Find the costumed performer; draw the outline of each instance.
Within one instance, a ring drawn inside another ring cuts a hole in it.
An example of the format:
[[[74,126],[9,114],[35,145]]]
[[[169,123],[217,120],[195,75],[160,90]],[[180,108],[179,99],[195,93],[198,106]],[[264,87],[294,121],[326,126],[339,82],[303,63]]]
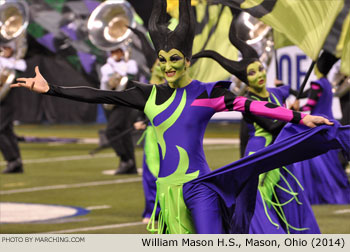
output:
[[[293,174],[284,166],[281,168],[270,171],[259,176],[258,194],[256,200],[255,212],[250,225],[250,233],[254,234],[289,233],[321,233],[307,198],[304,194],[302,187]],[[241,53],[243,59],[237,62],[226,58],[214,51],[206,50],[194,55],[193,58],[209,57],[216,61],[232,74],[237,76],[241,81],[248,85],[248,91],[245,96],[253,100],[270,102],[278,105],[283,106],[291,91],[291,87],[283,85],[276,88],[266,88],[266,72],[265,68],[259,59],[257,52],[236,35],[234,20],[231,23],[229,37],[230,41]],[[275,139],[285,124],[285,122],[273,120],[248,113],[243,113],[243,118],[248,128],[249,139],[245,151],[245,156],[250,155],[263,148],[273,143]],[[293,211],[287,211],[288,215],[286,215],[284,209],[293,209]]]
[[[239,97],[228,91],[229,82],[204,83],[190,78],[187,71],[190,64],[195,22],[190,0],[179,1],[180,16],[178,25],[174,31],[168,30],[166,22],[166,0],[155,0],[149,26],[150,34],[160,62],[160,66],[167,82],[159,85],[144,84],[133,81],[133,87],[122,92],[100,90],[81,86],[65,88],[53,85],[49,85],[36,66],[36,76],[32,78],[19,78],[17,83],[12,87],[24,87],[39,93],[71,99],[84,102],[117,104],[132,107],[144,111],[155,129],[160,155],[160,167],[157,182],[157,200],[160,204],[161,210],[158,222],[161,226],[154,229],[154,221],[149,224],[149,229],[163,233],[223,233],[227,232],[246,233],[249,226],[249,215],[245,220],[233,218],[235,223],[229,227],[225,227],[218,193],[200,184],[195,188],[182,186],[187,182],[211,173],[203,151],[203,138],[205,129],[210,119],[215,112],[233,110],[314,127],[320,124],[334,125],[325,118],[308,115],[289,110],[272,103],[250,100],[245,97]],[[238,195],[236,208],[242,213],[241,208],[246,208],[245,194],[232,190],[232,195]],[[266,164],[260,172],[265,172],[276,167]],[[255,174],[258,176],[260,171],[254,169],[244,181]],[[300,160],[306,157],[302,155],[292,158]],[[331,146],[338,147],[338,138]],[[255,202],[249,201],[249,206],[254,208]],[[325,128],[311,132],[316,134]],[[322,147],[318,152],[331,147]],[[242,179],[238,174],[237,179]],[[237,174],[235,168],[233,174]],[[247,173],[245,168],[242,172]],[[287,150],[286,154],[291,155]]]
[[[341,163],[340,163],[337,150],[332,150],[317,157],[294,164],[293,172],[303,185],[307,195],[311,204],[350,204],[350,186],[349,181]],[[316,64],[315,73],[318,78],[318,80],[311,82],[311,86],[306,104],[299,109],[302,111],[310,111],[311,115],[320,115],[325,116],[330,119],[334,119],[332,111],[332,104],[333,96],[332,87],[327,78],[328,73],[331,69],[333,65],[338,59],[328,52],[324,51],[321,55]],[[298,109],[298,101],[293,105]]]

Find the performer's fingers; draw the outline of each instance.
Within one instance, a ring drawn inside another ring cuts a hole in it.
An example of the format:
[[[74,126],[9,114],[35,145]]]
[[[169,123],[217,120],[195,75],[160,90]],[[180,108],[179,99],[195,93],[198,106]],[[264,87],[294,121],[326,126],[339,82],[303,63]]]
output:
[[[319,125],[324,124],[329,125],[333,125],[334,123],[330,121],[326,118],[322,117],[317,117],[315,123]]]
[[[39,70],[39,68],[37,65],[35,68],[35,72],[37,76],[42,76]]]
[[[28,78],[17,78],[16,81],[19,82],[26,82],[27,79],[28,81]]]
[[[325,124],[330,125],[334,125],[334,123],[325,118],[324,121]]]
[[[18,83],[11,84],[11,86],[18,87],[27,87],[26,84],[27,83],[20,82],[16,82]]]
[[[30,90],[33,90],[35,84],[35,80],[34,82],[33,80],[30,86]]]
[[[22,87],[21,83],[13,83],[15,84],[11,84],[10,87],[13,88],[18,87]]]

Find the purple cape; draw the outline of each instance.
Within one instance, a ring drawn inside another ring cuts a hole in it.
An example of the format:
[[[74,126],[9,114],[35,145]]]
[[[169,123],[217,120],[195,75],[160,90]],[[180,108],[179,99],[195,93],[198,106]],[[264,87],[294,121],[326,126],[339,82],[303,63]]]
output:
[[[305,126],[290,124],[285,127],[273,144],[250,155],[239,160],[184,184],[184,192],[187,198],[191,198],[191,190],[185,190],[199,184],[207,187],[211,190],[216,192],[219,197],[222,212],[224,220],[225,230],[230,233],[249,233],[249,225],[254,212],[259,174],[263,173],[281,166],[290,164],[311,158],[327,152],[332,149],[343,149],[349,160],[350,146],[350,126],[342,126],[335,120],[333,126],[322,125],[311,129]]]

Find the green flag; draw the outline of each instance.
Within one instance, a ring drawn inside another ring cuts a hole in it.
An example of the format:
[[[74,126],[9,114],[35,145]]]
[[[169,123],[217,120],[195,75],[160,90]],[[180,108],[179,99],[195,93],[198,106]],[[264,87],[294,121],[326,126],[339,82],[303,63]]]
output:
[[[262,21],[268,24],[277,31],[285,34],[287,38],[305,52],[311,59],[316,60],[326,38],[331,28],[336,17],[344,4],[342,0],[309,0],[305,1],[297,0],[289,0],[283,1],[279,0],[276,4],[272,11],[261,18]]]
[[[341,73],[342,73],[347,76],[350,76],[350,12],[343,24],[343,28],[342,33],[340,40],[341,44],[341,67],[340,69]]]
[[[289,40],[286,36],[286,35],[282,33],[275,30],[273,30],[273,34],[274,48],[277,49],[288,46],[294,45],[294,43]]]
[[[343,7],[344,3],[344,0],[207,0],[216,3],[222,3],[245,11],[269,25],[276,31],[284,34],[289,41],[296,45],[306,53],[311,59],[316,60],[320,51],[336,17]]]

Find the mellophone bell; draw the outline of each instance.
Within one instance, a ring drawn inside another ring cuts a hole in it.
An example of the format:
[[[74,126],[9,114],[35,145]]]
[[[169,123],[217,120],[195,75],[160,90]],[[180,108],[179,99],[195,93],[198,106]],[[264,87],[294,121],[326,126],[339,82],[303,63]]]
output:
[[[13,107],[15,100],[14,94],[10,90],[10,85],[15,81],[16,71],[26,71],[26,64],[23,58],[25,55],[27,49],[26,36],[25,31],[29,21],[29,9],[26,1],[10,0],[0,1],[0,149],[3,156],[7,163],[6,168],[1,172],[5,174],[12,173],[23,173],[23,167],[19,148],[16,135],[14,134],[13,125],[14,108]]]
[[[127,1],[118,0],[116,1],[107,1],[100,4],[91,14],[88,21],[88,32],[90,41],[97,47],[102,50],[106,51],[108,56],[105,63],[100,69],[100,88],[104,90],[111,90],[122,91],[128,87],[128,80],[138,74],[138,66],[135,60],[130,58],[131,50],[131,44],[133,43],[132,32],[128,27],[136,28],[136,23],[134,19],[135,13],[132,7]],[[131,127],[135,119],[130,116],[136,113],[131,108],[123,107],[117,107],[113,105],[104,104],[104,108],[107,119],[107,126],[104,133],[110,145],[114,150],[120,159],[119,165],[114,174],[124,174],[137,173],[133,143],[131,133],[126,134],[122,137],[115,140],[118,135]]]

